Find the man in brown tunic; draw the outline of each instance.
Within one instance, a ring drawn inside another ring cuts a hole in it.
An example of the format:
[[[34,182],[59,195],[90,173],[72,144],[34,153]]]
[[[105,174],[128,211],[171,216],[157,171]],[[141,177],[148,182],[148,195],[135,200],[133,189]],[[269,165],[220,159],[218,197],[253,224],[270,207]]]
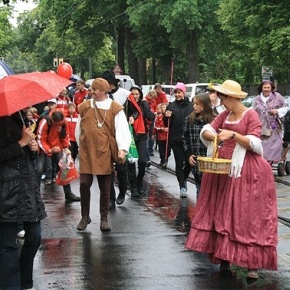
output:
[[[110,231],[111,228],[108,222],[109,203],[111,180],[111,174],[114,169],[111,149],[110,149],[108,132],[112,132],[112,134],[116,139],[118,150],[118,156],[120,160],[124,160],[129,148],[131,141],[131,137],[123,107],[109,98],[107,93],[110,89],[108,82],[104,79],[98,78],[92,82],[92,99],[85,101],[78,106],[79,116],[78,122],[76,128],[76,136],[79,147],[80,192],[81,200],[81,213],[82,217],[77,227],[78,230],[85,230],[87,225],[91,223],[91,219],[89,214],[90,210],[90,188],[92,184],[94,175],[97,176],[100,192],[100,216],[101,222],[100,227],[101,231]]]

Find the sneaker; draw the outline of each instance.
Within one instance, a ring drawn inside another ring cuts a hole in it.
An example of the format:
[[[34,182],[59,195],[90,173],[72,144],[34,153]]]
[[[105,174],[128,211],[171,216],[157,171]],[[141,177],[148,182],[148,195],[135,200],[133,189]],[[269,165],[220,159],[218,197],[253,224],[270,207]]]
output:
[[[162,167],[165,169],[167,168],[167,162],[164,162]]]
[[[187,197],[187,191],[185,187],[181,187],[183,188],[180,188],[180,198],[184,198]]]
[[[25,231],[24,230],[20,230],[22,231],[18,232],[17,236],[20,238],[24,238],[25,234]]]

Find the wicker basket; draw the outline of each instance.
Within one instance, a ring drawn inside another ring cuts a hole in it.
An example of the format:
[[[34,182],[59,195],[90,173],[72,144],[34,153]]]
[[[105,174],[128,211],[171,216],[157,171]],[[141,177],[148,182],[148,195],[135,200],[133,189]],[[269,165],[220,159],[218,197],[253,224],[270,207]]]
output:
[[[215,136],[214,140],[213,157],[198,157],[197,159],[198,167],[199,171],[208,173],[223,174],[229,174],[230,172],[231,165],[232,161],[228,159],[222,159],[218,158],[217,159],[218,155],[217,137]]]

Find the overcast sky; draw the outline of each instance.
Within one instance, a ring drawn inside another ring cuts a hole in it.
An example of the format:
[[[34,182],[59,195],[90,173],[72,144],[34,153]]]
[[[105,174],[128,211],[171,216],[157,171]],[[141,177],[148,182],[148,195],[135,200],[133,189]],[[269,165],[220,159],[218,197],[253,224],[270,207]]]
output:
[[[26,10],[31,10],[37,5],[32,2],[34,1],[28,0],[28,2],[27,3],[19,0],[14,4],[14,16],[12,20],[11,18],[11,22],[13,26],[16,26],[17,17],[19,14],[20,13],[25,11]]]

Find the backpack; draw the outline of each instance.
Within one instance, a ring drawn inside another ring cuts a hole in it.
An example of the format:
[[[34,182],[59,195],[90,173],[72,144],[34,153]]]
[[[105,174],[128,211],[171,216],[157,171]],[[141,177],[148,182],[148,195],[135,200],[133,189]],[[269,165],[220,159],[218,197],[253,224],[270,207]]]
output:
[[[48,126],[47,134],[49,134],[52,124],[52,121],[49,115],[41,115],[39,119],[37,121],[36,125],[35,132],[38,132],[38,128],[41,120],[44,119],[46,119]],[[66,136],[67,135],[66,130],[66,125],[64,120],[64,124],[63,122],[62,127],[60,133],[60,139],[64,139]]]

